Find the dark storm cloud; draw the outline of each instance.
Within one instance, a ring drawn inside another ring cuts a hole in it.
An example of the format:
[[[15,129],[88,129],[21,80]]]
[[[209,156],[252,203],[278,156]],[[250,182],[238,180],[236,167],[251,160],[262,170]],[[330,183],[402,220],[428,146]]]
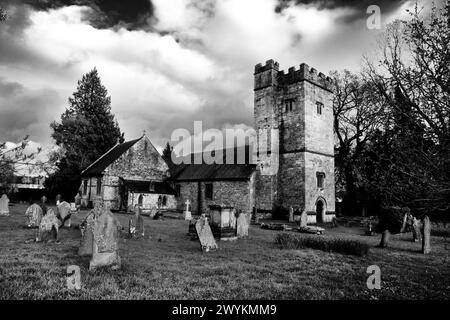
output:
[[[67,6],[73,5],[88,6],[94,10],[86,16],[87,21],[95,27],[100,29],[121,26],[131,30],[143,28],[147,25],[147,20],[153,16],[153,6],[150,0],[67,0],[6,0],[4,3],[14,5],[27,4],[36,10],[43,11],[51,9],[56,9]]]
[[[58,93],[50,89],[44,89],[34,90],[27,88],[20,83],[8,81],[0,77],[0,136],[3,141],[17,141],[27,134],[33,134],[33,138],[42,141],[48,140],[49,130],[49,124],[52,118],[52,112],[63,100]]]
[[[346,22],[351,22],[363,18],[367,18],[367,8],[372,5],[379,5],[382,14],[388,14],[394,11],[399,8],[402,4],[410,1],[406,0],[279,0],[279,4],[277,6],[275,10],[279,13],[283,11],[286,7],[292,4],[301,5],[312,5],[320,9],[326,9],[330,10],[342,8],[347,8],[354,9],[355,13],[345,16],[343,20]]]

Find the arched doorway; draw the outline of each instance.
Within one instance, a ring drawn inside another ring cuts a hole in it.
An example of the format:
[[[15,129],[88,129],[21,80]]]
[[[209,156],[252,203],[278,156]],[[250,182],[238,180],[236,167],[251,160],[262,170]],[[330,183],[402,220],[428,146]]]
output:
[[[143,205],[143,196],[141,193],[138,198],[138,204],[141,208]]]
[[[325,200],[323,198],[319,198],[316,202],[316,223],[323,223],[324,219],[325,210],[326,206]]]

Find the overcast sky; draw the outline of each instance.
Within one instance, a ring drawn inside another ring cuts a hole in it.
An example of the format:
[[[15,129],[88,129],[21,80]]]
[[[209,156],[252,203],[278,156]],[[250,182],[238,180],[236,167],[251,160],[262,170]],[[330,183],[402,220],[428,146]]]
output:
[[[127,1],[113,0],[84,1],[80,0],[31,0],[27,1],[1,0],[0,4],[8,10],[9,19],[0,25],[0,141],[17,141],[29,133],[30,139],[46,146],[52,144],[49,123],[58,120],[68,104],[67,100],[76,88],[77,81],[95,66],[112,99],[112,109],[126,138],[131,139],[140,136],[145,128],[156,147],[162,147],[176,128],[186,128],[192,132],[193,120],[203,120],[205,128],[244,127],[253,125],[253,75],[254,65],[272,58],[278,61],[282,69],[306,63],[324,73],[337,69],[359,70],[362,54],[372,52],[379,31],[366,28],[367,6],[377,4],[381,9],[383,23],[407,16],[405,10],[413,4],[409,1],[341,0],[323,1],[305,0],[287,1],[265,0],[138,0]]]

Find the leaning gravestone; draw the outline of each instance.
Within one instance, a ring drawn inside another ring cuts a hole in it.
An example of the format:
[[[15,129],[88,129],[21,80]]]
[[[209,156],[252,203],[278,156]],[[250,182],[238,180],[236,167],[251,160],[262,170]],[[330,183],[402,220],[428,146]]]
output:
[[[95,218],[93,233],[94,237],[93,246],[93,254],[90,262],[89,269],[92,270],[99,267],[108,266],[112,266],[113,269],[119,269],[121,262],[118,251],[119,249],[119,232],[120,224],[109,209],[100,204],[99,205],[101,212],[99,216]]]
[[[34,228],[39,227],[43,214],[42,210],[40,206],[36,204],[31,204],[33,205],[29,206],[25,213],[26,219],[27,217],[27,222],[26,227],[30,228]]]
[[[247,237],[248,235],[249,226],[251,221],[251,213],[245,213],[245,214],[241,212],[238,217],[237,220],[237,236],[240,237]]]
[[[42,218],[39,226],[38,235],[36,239],[36,242],[55,240],[59,240],[58,236],[59,226],[59,221],[54,212],[51,208],[47,210],[47,214],[44,216]]]
[[[3,194],[1,198],[0,199],[0,215],[9,216],[9,199],[6,194]]]
[[[195,226],[197,234],[198,237],[200,242],[201,248],[203,252],[208,252],[212,250],[218,249],[218,246],[213,236],[207,217],[202,216],[196,223]]]
[[[412,219],[412,228],[413,242],[416,242],[421,240],[421,231],[420,220],[414,217]]]
[[[62,223],[61,227],[70,227],[71,225],[71,217],[70,219],[71,211],[71,207],[69,203],[65,201],[63,201],[57,206],[57,210],[62,222]]]
[[[93,254],[94,229],[95,219],[95,214],[93,209],[88,215],[81,224],[80,226],[81,234],[81,239],[80,246],[78,251],[78,255],[83,256],[89,256]]]
[[[431,245],[430,241],[431,231],[431,224],[430,220],[428,216],[426,216],[423,218],[422,235],[422,252],[423,254],[427,254],[431,252]]]

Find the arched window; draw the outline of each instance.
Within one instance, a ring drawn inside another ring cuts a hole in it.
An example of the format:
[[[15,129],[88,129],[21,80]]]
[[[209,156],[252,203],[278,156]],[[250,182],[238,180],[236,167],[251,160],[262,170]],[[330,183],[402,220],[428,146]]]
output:
[[[138,205],[141,206],[143,205],[143,196],[141,193],[138,198]]]
[[[167,204],[167,197],[165,196],[163,196],[162,201],[162,206],[166,206]]]

